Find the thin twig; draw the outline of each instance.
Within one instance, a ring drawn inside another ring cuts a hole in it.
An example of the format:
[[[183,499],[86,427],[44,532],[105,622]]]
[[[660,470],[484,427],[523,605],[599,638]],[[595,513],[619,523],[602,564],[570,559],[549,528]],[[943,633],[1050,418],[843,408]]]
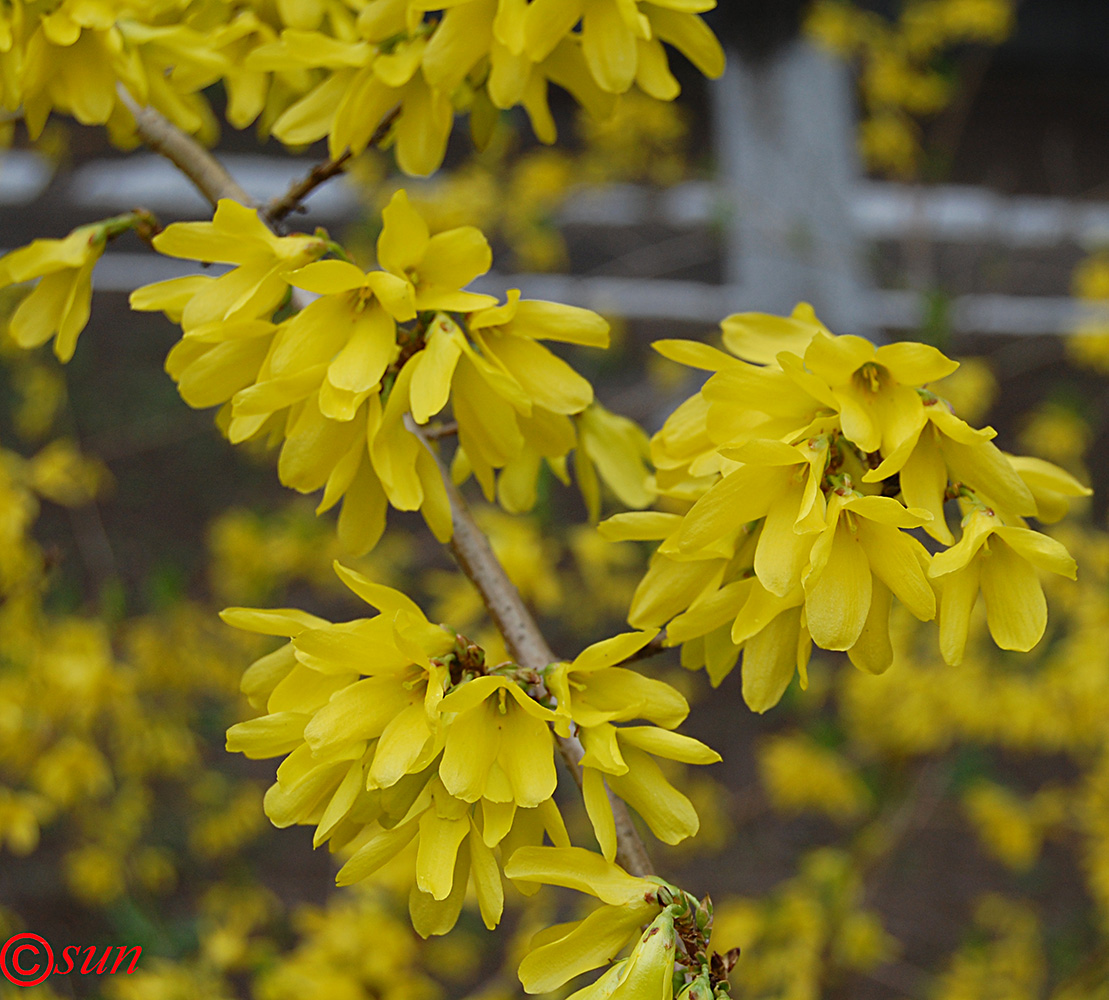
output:
[[[458,432],[458,426],[456,422],[450,422],[445,424],[433,425],[426,426],[422,428],[422,433],[425,438],[430,441],[436,441],[451,437],[457,436]]]
[[[452,512],[453,532],[450,549],[460,568],[477,588],[494,623],[504,638],[510,654],[522,666],[537,673],[559,659],[551,650],[535,621],[495,555],[486,536],[478,526],[468,506],[422,429],[410,417],[405,419],[408,430],[417,436],[436,460],[446,489]],[[610,793],[617,834],[617,862],[631,874],[642,877],[654,874],[653,865],[624,802]],[[582,783],[581,759],[585,752],[578,738],[556,737],[559,751],[578,786]]]
[[[216,157],[152,107],[140,105],[121,84],[116,87],[121,102],[133,116],[139,137],[153,151],[165,157],[187,176],[214,208],[221,198],[230,198],[247,207],[257,207],[257,202],[248,195]]]
[[[334,177],[345,172],[346,166],[353,155],[348,147],[340,156],[331,159],[312,168],[307,175],[295,182],[284,195],[273,200],[262,213],[271,226],[276,226],[291,213],[303,210],[303,202],[315,189]],[[382,120],[368,142],[368,147],[378,146],[387,136],[401,113],[402,105],[397,105]]]
[[[349,148],[338,157],[317,165],[305,176],[292,184],[283,196],[273,199],[262,213],[272,226],[280,224],[288,215],[303,209],[302,203],[315,189],[334,177],[345,172],[346,165],[353,155]]]

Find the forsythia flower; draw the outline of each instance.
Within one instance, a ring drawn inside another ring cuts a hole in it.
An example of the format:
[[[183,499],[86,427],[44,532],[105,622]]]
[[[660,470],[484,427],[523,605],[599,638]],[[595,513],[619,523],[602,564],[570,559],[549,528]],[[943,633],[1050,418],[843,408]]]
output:
[[[1074,565],[1060,544],[1025,526],[1025,516],[1061,517],[1069,496],[1088,495],[1088,490],[1055,465],[1006,455],[992,443],[993,429],[975,430],[955,416],[947,404],[924,386],[954,372],[957,364],[924,344],[896,343],[876,348],[862,338],[831,335],[804,305],[789,320],[749,313],[724,321],[726,353],[702,344],[666,340],[655,346],[665,357],[713,372],[699,394],[680,407],[651,443],[660,492],[689,507],[685,513],[619,514],[601,526],[608,539],[661,541],[631,606],[629,621],[638,628],[668,626],[668,642],[683,644],[683,664],[706,669],[717,684],[743,654],[743,695],[753,710],[764,711],[777,702],[797,670],[803,683],[812,644],[846,652],[857,666],[878,674],[893,662],[888,621],[894,597],[923,622],[939,616],[942,654],[952,663],[961,659],[968,619],[981,581],[994,639],[1005,648],[1029,650],[1045,632],[1046,608],[1035,567],[1073,576]],[[955,544],[944,504],[956,499],[965,518],[962,541]],[[934,557],[906,531],[921,528],[951,549]]]
[[[1046,627],[1047,607],[1036,569],[1057,573],[1075,580],[1078,566],[1059,541],[1027,528],[1005,525],[993,510],[979,507],[964,518],[962,539],[946,551],[938,554],[932,559],[929,575],[941,581],[940,644],[945,660],[956,665],[961,661],[966,642],[970,616],[980,589],[986,603],[988,627],[994,640],[1002,649],[1028,651],[1038,643]]]
[[[16,343],[22,348],[34,348],[55,337],[54,352],[64,363],[72,358],[79,334],[84,328],[90,316],[93,269],[104,251],[107,236],[103,228],[95,225],[77,228],[64,239],[39,239],[0,258],[0,287],[40,278],[34,290],[21,302],[11,320],[9,330]]]
[[[529,952],[520,965],[519,975],[526,993],[543,993],[553,991],[575,976],[610,962],[633,936],[638,936],[643,924],[654,919],[662,909],[658,897],[660,881],[633,877],[611,861],[585,849],[568,847],[522,847],[514,853],[505,868],[505,874],[516,882],[563,886],[595,896],[603,905],[582,920],[543,931],[532,940]]]
[[[335,568],[348,587],[381,612],[377,617],[337,625],[298,611],[228,610],[224,620],[248,631],[289,637],[289,643],[249,667],[241,685],[252,704],[268,714],[229,729],[227,748],[257,758],[287,755],[265,799],[265,812],[276,825],[316,825],[315,843],[354,851],[337,878],[343,886],[368,877],[415,841],[415,887],[409,904],[414,925],[422,935],[446,933],[456,922],[468,882],[473,884],[486,926],[496,926],[504,905],[498,856],[549,837],[557,846],[570,846],[553,796],[557,785],[552,724],[563,734],[574,720],[587,746],[585,769],[602,768],[615,793],[624,796],[662,837],[672,843],[696,831],[698,818],[686,799],[664,780],[649,753],[698,764],[720,759],[697,741],[650,727],[615,728],[608,722],[646,716],[676,727],[689,708],[674,689],[612,665],[651,637],[625,636],[589,648],[574,664],[551,665],[551,685],[565,692],[568,684],[583,692],[578,704],[552,706],[542,676],[508,663],[490,668],[481,649],[444,627],[431,625],[409,598],[339,565]],[[600,778],[586,793],[601,843],[616,829]],[[607,710],[621,684],[636,693],[626,709]]]
[[[497,494],[506,510],[523,513],[535,504],[538,474],[544,460],[564,480],[566,454],[579,446],[623,500],[644,507],[650,500],[642,457],[647,445],[618,418],[595,406],[591,384],[540,343],[549,340],[599,347],[608,346],[608,323],[588,310],[522,298],[513,290],[505,304],[463,288],[492,265],[490,246],[478,229],[463,226],[434,235],[400,190],[387,206],[376,253],[383,269],[366,272],[346,260],[318,260],[333,246],[322,236],[274,236],[253,210],[222,200],[211,223],[174,224],[154,239],[155,248],[171,256],[236,265],[221,277],[191,276],[141,288],[131,296],[133,309],[160,310],[182,325],[185,334],[165,362],[186,402],[194,406],[223,405],[220,422],[233,443],[259,437],[282,445],[277,469],[283,483],[305,493],[323,488],[321,513],[343,500],[338,532],[348,550],[364,553],[384,531],[386,508],[420,510],[440,541],[449,539],[453,527],[445,488],[434,454],[405,422],[423,426],[450,406],[459,432],[453,470],[457,482],[473,473],[490,500]],[[279,318],[295,287],[318,296],[288,319]],[[597,501],[597,476],[591,465],[582,488]]]
[[[476,140],[485,141],[497,111],[523,105],[540,140],[554,142],[555,124],[547,101],[550,82],[565,89],[594,116],[605,117],[612,111],[617,97],[636,85],[656,99],[672,100],[681,89],[669,69],[663,42],[677,47],[709,77],[723,72],[723,49],[697,14],[715,6],[715,0],[700,0],[693,4],[676,0],[537,0],[529,4],[511,0],[467,0],[449,5],[437,20],[425,20],[426,5],[410,0],[371,0],[359,13],[353,34],[334,38],[319,28],[288,27],[277,42],[260,45],[245,59],[248,70],[265,73],[293,66],[317,73],[310,89],[301,92],[274,122],[274,135],[288,144],[304,144],[328,136],[332,156],[348,148],[360,153],[400,111],[392,128],[400,169],[409,174],[430,174],[442,163],[456,110],[470,110]]]
[[[606,860],[612,861],[617,851],[616,832],[605,786],[635,809],[658,838],[673,845],[697,833],[699,826],[698,814],[689,799],[669,783],[652,757],[656,756],[693,764],[712,764],[722,758],[714,751],[697,740],[671,732],[688,716],[689,705],[673,687],[617,665],[636,653],[655,637],[657,630],[620,635],[588,647],[572,662],[555,664],[548,674],[548,684],[558,703],[559,722],[556,728],[564,735],[569,735],[571,721],[586,751],[581,763],[583,771],[583,798],[596,836]],[[629,721],[644,718],[655,725],[616,727],[612,723]]]
[[[549,928],[536,935],[518,971],[526,993],[550,992],[579,974],[609,963],[632,940],[637,941],[629,956],[616,962],[594,983],[571,995],[579,1000],[672,1000],[676,984],[686,987],[679,994],[685,1000],[708,1000],[714,993],[709,974],[730,970],[734,955],[708,957],[713,919],[711,899],[699,900],[662,880],[633,878],[612,862],[579,848],[524,848],[517,851],[506,866],[506,874],[515,881],[563,886],[595,896],[604,904],[580,921]],[[727,996],[726,983],[720,995]]]
[[[490,140],[499,111],[522,105],[541,141],[554,142],[556,130],[548,99],[551,83],[568,91],[593,117],[606,117],[633,85],[657,100],[672,101],[681,89],[670,69],[664,43],[681,51],[705,74],[716,77],[723,72],[724,50],[700,17],[716,0],[461,0],[435,10],[420,0],[371,0],[351,5],[318,1],[214,5],[198,0],[170,0],[154,4],[130,0],[65,0],[53,6],[20,4],[0,10],[0,106],[21,111],[32,137],[40,135],[52,110],[70,114],[83,124],[106,125],[117,145],[135,145],[135,124],[128,109],[134,103],[155,108],[183,130],[211,143],[217,136],[217,122],[202,91],[221,80],[227,93],[226,119],[241,130],[257,119],[260,130],[296,147],[327,137],[334,157],[349,149],[358,154],[373,142],[392,142],[402,171],[426,176],[440,167],[457,112],[470,112],[472,133],[479,147]]]

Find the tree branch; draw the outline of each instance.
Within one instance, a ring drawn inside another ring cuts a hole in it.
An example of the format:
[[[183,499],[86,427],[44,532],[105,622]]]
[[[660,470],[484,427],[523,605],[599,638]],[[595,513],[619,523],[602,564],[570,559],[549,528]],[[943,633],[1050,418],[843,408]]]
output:
[[[278,225],[289,215],[301,209],[302,203],[315,189],[334,177],[345,172],[345,168],[352,155],[349,148],[338,157],[317,165],[305,176],[292,184],[284,195],[271,201],[262,213],[271,225]]]
[[[560,659],[551,650],[535,621],[493,551],[487,538],[475,521],[469,508],[422,429],[411,417],[406,417],[406,425],[435,458],[445,485],[452,512],[453,536],[449,546],[460,568],[477,588],[494,623],[504,638],[510,653],[522,667],[538,672]],[[609,791],[609,797],[615,819],[617,835],[617,862],[631,874],[642,877],[655,874],[653,865],[624,802]],[[579,787],[582,783],[581,759],[585,752],[577,737],[562,738],[555,735],[559,751]]]
[[[274,227],[290,214],[301,209],[302,203],[315,189],[334,177],[345,172],[346,165],[353,155],[348,147],[341,155],[316,166],[306,175],[294,183],[282,197],[273,200],[263,213],[267,221]],[[382,120],[368,142],[368,147],[375,147],[384,140],[400,115],[403,106],[397,105]]]
[[[257,207],[257,202],[246,193],[214,155],[168,120],[153,107],[139,105],[121,83],[117,88],[119,99],[133,116],[139,137],[152,150],[168,159],[189,178],[205,198],[215,207],[221,198],[230,198],[247,207]]]

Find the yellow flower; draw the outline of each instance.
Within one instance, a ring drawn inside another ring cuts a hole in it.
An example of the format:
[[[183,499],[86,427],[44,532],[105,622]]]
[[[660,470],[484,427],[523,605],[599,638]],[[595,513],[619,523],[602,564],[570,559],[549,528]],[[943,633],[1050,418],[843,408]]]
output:
[[[557,783],[554,756],[554,739],[548,724],[557,716],[527,695],[514,681],[501,675],[475,678],[455,689],[440,703],[440,711],[455,716],[449,721],[442,762],[439,767],[440,776],[448,792],[469,803],[484,798],[498,803],[513,802],[520,808],[533,808],[552,797]]]
[[[549,928],[535,935],[519,968],[519,977],[527,993],[549,993],[577,975],[610,962],[631,939],[640,938],[630,957],[613,965],[596,983],[573,995],[580,997],[671,997],[676,943],[675,916],[682,907],[674,901],[683,894],[659,880],[633,878],[612,862],[581,848],[525,847],[513,853],[504,872],[516,882],[562,886],[593,895],[605,903],[581,920]],[[641,925],[649,922],[647,929],[640,934]]]
[[[593,402],[578,418],[578,446],[575,452],[575,471],[590,519],[593,523],[599,519],[601,506],[600,482],[604,481],[624,506],[634,509],[644,509],[658,497],[650,482],[650,473],[646,462],[650,450],[647,435],[633,420],[612,413],[599,404]]]
[[[374,822],[363,829],[352,846],[358,847],[337,875],[337,883],[343,887],[365,879],[401,853],[411,842],[416,841],[415,884],[408,901],[414,928],[423,936],[448,934],[457,921],[469,885],[473,886],[484,923],[490,930],[496,926],[503,911],[503,889],[496,848],[505,856],[542,844],[545,834],[557,846],[569,848],[569,839],[557,808],[551,799],[534,809],[500,809],[485,799],[478,808],[449,794],[438,777],[432,777],[417,793],[405,788],[400,802],[402,813],[382,822]]]
[[[809,345],[804,356],[805,366],[830,387],[840,416],[845,436],[867,453],[879,451],[889,454],[924,422],[924,405],[914,387],[940,379],[951,373],[959,366],[929,345],[907,342],[884,345],[878,348],[862,338],[853,336],[831,337],[820,333]]]
[[[693,764],[710,764],[721,760],[717,753],[698,741],[669,731],[685,720],[689,705],[675,688],[617,665],[643,648],[657,634],[657,630],[615,636],[586,648],[572,663],[554,664],[547,674],[548,685],[558,701],[558,731],[569,736],[572,721],[583,746],[583,794],[588,814],[605,858],[611,861],[616,853],[616,832],[606,787],[636,809],[654,833],[666,843],[674,844],[696,833],[700,823],[691,801],[669,783],[652,757],[657,756]],[[641,718],[653,722],[656,726],[617,727],[611,724]]]
[[[260,437],[282,445],[277,469],[283,483],[304,493],[324,488],[320,513],[344,501],[338,527],[343,544],[357,554],[375,545],[384,529],[386,507],[421,511],[438,539],[448,541],[453,527],[446,493],[435,458],[405,424],[409,417],[424,425],[451,403],[460,441],[453,470],[459,482],[473,471],[490,499],[498,492],[505,508],[519,513],[534,505],[539,471],[544,459],[565,479],[565,457],[578,441],[572,419],[593,401],[590,383],[538,342],[547,339],[605,347],[609,326],[593,312],[545,302],[523,300],[513,291],[505,305],[461,288],[490,267],[491,253],[483,234],[469,226],[433,235],[401,189],[385,209],[377,256],[385,270],[367,272],[344,260],[315,260],[333,246],[321,237],[274,237],[251,210],[223,200],[212,223],[177,224],[155,238],[156,248],[173,256],[239,264],[220,278],[194,276],[145,287],[132,294],[133,309],[160,309],[183,325],[185,334],[165,363],[187,402],[197,407],[229,404],[218,419],[233,443]],[[275,325],[274,312],[286,302],[292,285],[320,296],[292,316]],[[602,465],[611,475],[627,477],[606,452]],[[494,470],[503,470],[498,490]]]
[[[935,595],[924,572],[929,557],[919,542],[898,529],[918,528],[931,518],[926,511],[905,507],[890,497],[850,495],[846,490],[830,497],[826,526],[813,546],[810,565],[803,579],[807,627],[815,643],[823,648],[852,651],[854,661],[875,673],[883,671],[893,661],[888,636],[888,618],[891,592],[921,621],[931,620],[936,614]]]
[[[971,490],[986,503],[1004,510],[1013,517],[1034,515],[1037,509],[1034,497],[1010,461],[991,441],[996,433],[991,427],[976,431],[954,415],[943,401],[925,393],[922,397],[924,421],[917,430],[905,437],[880,465],[863,476],[863,482],[880,482],[897,472],[903,496],[907,504],[929,512],[933,519],[923,527],[937,540],[949,545],[955,540],[947,526],[943,511],[949,480]]]
[[[603,91],[620,95],[637,82],[645,92],[668,99],[677,96],[661,42],[667,42],[680,50],[706,75],[714,78],[723,74],[724,58],[722,47],[695,12],[715,8],[715,0],[705,0],[691,4],[679,0],[656,0],[650,4],[634,0],[534,0],[527,8],[523,26],[527,55],[536,62],[544,61],[579,23],[582,52],[595,83]]]
[[[1005,525],[992,510],[977,505],[964,520],[962,538],[951,548],[934,556],[928,575],[940,581],[940,648],[946,662],[955,665],[962,660],[971,614],[980,590],[985,600],[990,633],[999,647],[1023,652],[1032,649],[1044,635],[1047,618],[1046,602],[1036,570],[1050,571],[1075,580],[1077,564],[1058,541],[1027,528]]]
[[[432,625],[409,598],[336,564],[336,570],[349,588],[381,612],[378,616],[335,625],[299,611],[230,609],[222,615],[231,625],[251,631],[291,637],[287,645],[255,662],[243,676],[242,691],[267,714],[229,729],[227,748],[257,758],[286,755],[264,800],[265,812],[276,826],[315,825],[314,843],[354,851],[337,878],[344,886],[368,877],[415,842],[415,887],[409,900],[414,926],[422,935],[447,933],[457,920],[468,884],[473,883],[484,921],[492,929],[500,919],[504,901],[496,850],[506,853],[549,837],[556,845],[569,842],[553,796],[557,782],[550,725],[558,716],[525,693],[518,669],[488,674],[482,650],[443,627]]]
[[[175,279],[139,289],[131,295],[131,307],[138,310],[161,310],[174,303],[183,292],[187,292],[188,300],[180,316],[185,331],[208,323],[231,320],[252,320],[272,315],[290,290],[284,275],[322,256],[327,248],[323,238],[302,236],[278,237],[258,218],[257,212],[229,199],[220,199],[211,222],[174,223],[153,239],[155,249],[168,256],[211,263],[222,263],[235,265],[226,275],[199,283],[196,278]]]
[[[88,321],[91,305],[92,271],[105,249],[107,236],[102,226],[86,226],[75,230],[62,240],[48,239],[37,240],[0,258],[0,287],[41,278],[31,293],[20,304],[11,320],[9,329],[15,342],[22,348],[35,348],[55,336],[54,353],[64,363],[72,358],[78,337]]]
[[[894,595],[921,621],[935,619],[937,607],[926,550],[906,532],[922,527],[941,543],[955,543],[945,519],[945,503],[953,498],[995,510],[1004,524],[1017,525],[1026,516],[1062,517],[1070,497],[1085,495],[1087,488],[1051,464],[1004,454],[992,443],[993,429],[975,430],[954,415],[949,405],[922,385],[948,375],[958,366],[930,346],[902,342],[878,348],[859,337],[834,337],[803,304],[788,320],[748,313],[724,321],[725,351],[686,341],[663,341],[654,346],[664,357],[712,373],[700,392],[678,408],[651,443],[659,492],[684,514],[656,512],[619,514],[600,526],[604,538],[660,542],[632,600],[628,621],[637,628],[667,627],[667,644],[682,644],[682,666],[706,669],[715,686],[743,659],[743,696],[750,708],[761,713],[776,704],[797,671],[804,688],[812,645],[847,651],[854,665],[877,674],[893,661],[888,619]]]
[[[424,219],[411,205],[406,191],[402,189],[396,192],[383,212],[383,228],[377,243],[378,262],[386,271],[410,283],[414,291],[415,308],[421,311],[439,311],[468,312],[496,304],[491,297],[459,290],[492,266],[492,253],[487,241],[479,230],[471,226],[460,227],[432,236]]]

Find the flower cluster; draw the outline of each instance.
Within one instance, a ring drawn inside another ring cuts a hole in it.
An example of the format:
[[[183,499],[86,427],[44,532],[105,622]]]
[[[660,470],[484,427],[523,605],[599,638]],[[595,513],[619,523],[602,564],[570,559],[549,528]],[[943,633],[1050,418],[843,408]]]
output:
[[[289,145],[302,146],[327,136],[334,156],[349,148],[358,153],[390,127],[400,168],[410,174],[430,174],[440,166],[457,111],[469,112],[475,139],[486,141],[501,110],[523,105],[542,141],[554,142],[555,124],[547,101],[550,84],[563,88],[594,115],[605,117],[634,85],[658,100],[673,100],[681,89],[670,70],[664,42],[682,51],[708,76],[723,72],[723,49],[698,15],[716,5],[712,0],[463,0],[438,8],[421,0],[365,0],[347,5],[318,0],[272,4],[260,0],[217,6],[198,0],[176,0],[155,4],[126,0],[65,0],[57,5],[18,2],[0,9],[0,108],[21,112],[33,137],[40,134],[52,109],[71,115],[84,124],[107,125],[117,143],[133,144],[130,104],[149,104],[189,133],[212,139],[218,127],[203,90],[221,80],[228,95],[226,118],[237,129],[255,123]]]
[[[230,729],[227,748],[257,758],[287,755],[265,800],[266,813],[277,826],[316,825],[315,843],[352,852],[337,879],[344,886],[367,878],[416,841],[414,887],[409,901],[413,924],[422,935],[447,933],[454,925],[471,881],[486,925],[494,928],[503,913],[503,889],[497,857],[544,840],[569,848],[569,838],[553,797],[557,784],[554,732],[579,734],[584,746],[585,796],[590,815],[606,856],[615,856],[615,826],[604,784],[634,807],[660,838],[673,844],[697,832],[698,820],[691,803],[662,776],[655,756],[703,764],[720,758],[698,741],[669,732],[688,714],[688,704],[674,688],[615,665],[650,641],[654,633],[619,636],[588,648],[572,663],[552,664],[544,676],[511,663],[491,667],[479,647],[443,626],[431,625],[410,598],[337,564],[339,577],[380,615],[336,625],[302,612],[231,609],[223,614],[228,623],[249,631],[290,637],[287,644],[256,662],[244,675],[243,691],[265,715]],[[641,718],[665,727],[612,725]]]
[[[709,76],[720,76],[724,59],[720,45],[697,13],[715,7],[715,0],[626,0],[462,0],[431,16],[423,0],[371,0],[361,10],[348,33],[329,32],[321,25],[288,27],[276,42],[256,48],[246,61],[246,68],[269,72],[295,67],[311,75],[312,85],[274,121],[274,134],[285,143],[299,145],[328,136],[332,154],[363,150],[396,107],[402,109],[395,133],[397,162],[407,174],[429,174],[442,163],[456,110],[469,109],[473,134],[480,144],[486,140],[500,110],[523,105],[540,140],[553,143],[557,132],[547,99],[550,83],[566,89],[591,114],[604,118],[613,111],[618,97],[635,85],[656,99],[672,100],[681,89],[669,69],[663,42],[676,46]]]
[[[163,311],[185,331],[165,364],[190,406],[224,406],[219,419],[231,442],[259,439],[281,444],[278,472],[283,483],[305,493],[324,488],[320,512],[344,500],[338,530],[346,548],[359,553],[374,547],[384,529],[386,509],[420,510],[440,541],[451,538],[451,513],[435,455],[412,431],[408,421],[424,426],[450,404],[459,439],[452,469],[458,482],[473,474],[490,500],[496,495],[507,510],[521,512],[535,505],[537,476],[544,461],[565,481],[566,456],[577,447],[576,471],[592,506],[600,505],[597,472],[627,504],[645,507],[653,497],[643,490],[645,438],[594,402],[591,384],[540,343],[549,340],[595,347],[608,346],[608,323],[588,310],[522,298],[513,290],[505,303],[462,288],[491,267],[491,250],[479,230],[464,226],[433,235],[401,190],[387,206],[376,253],[382,270],[365,271],[344,259],[320,259],[339,250],[322,235],[277,237],[252,210],[224,199],[211,222],[172,224],[154,239],[155,248],[169,256],[234,265],[222,277],[191,276],[148,286],[131,295],[133,309]],[[297,312],[286,315],[295,288],[316,296]]]
[[[611,518],[604,527],[608,537],[662,541],[632,604],[629,621],[638,628],[668,624],[669,642],[683,644],[683,662],[690,667],[706,666],[715,684],[732,669],[742,649],[744,697],[760,712],[776,704],[797,669],[804,676],[812,645],[846,651],[857,666],[877,674],[893,662],[888,623],[893,597],[924,622],[939,616],[941,652],[951,664],[962,659],[971,611],[982,593],[993,638],[1004,649],[1029,650],[1041,639],[1047,621],[1039,569],[1074,577],[1075,563],[1059,542],[1027,526],[1025,519],[1055,520],[1065,512],[1068,498],[1090,493],[1069,474],[1045,461],[1007,456],[992,443],[993,429],[976,430],[955,416],[945,401],[924,386],[950,375],[958,366],[929,345],[905,342],[877,347],[856,336],[832,336],[804,305],[789,320],[746,313],[724,323],[726,353],[706,345],[673,340],[655,344],[665,357],[713,372],[700,393],[681,406],[652,442],[660,491],[689,505],[686,513],[628,513]],[[962,516],[962,536],[957,543],[946,519],[948,501],[955,500]],[[947,549],[934,556],[912,532],[918,528]]]

